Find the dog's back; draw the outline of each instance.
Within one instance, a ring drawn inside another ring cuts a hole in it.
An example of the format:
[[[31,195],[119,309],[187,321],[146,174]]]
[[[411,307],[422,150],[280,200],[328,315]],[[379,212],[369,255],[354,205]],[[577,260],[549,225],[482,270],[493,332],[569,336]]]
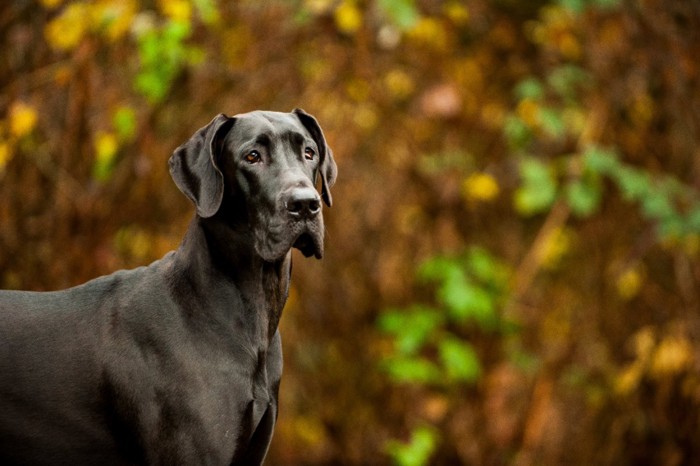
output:
[[[118,272],[70,289],[54,292],[0,291],[0,464],[109,464],[120,456],[114,435],[118,422],[110,417],[111,409],[105,369],[105,348],[114,345],[106,340],[114,339],[115,326],[124,324],[126,316],[114,314],[119,310],[129,309],[123,302],[138,299],[138,289],[149,275],[143,267],[135,270]]]

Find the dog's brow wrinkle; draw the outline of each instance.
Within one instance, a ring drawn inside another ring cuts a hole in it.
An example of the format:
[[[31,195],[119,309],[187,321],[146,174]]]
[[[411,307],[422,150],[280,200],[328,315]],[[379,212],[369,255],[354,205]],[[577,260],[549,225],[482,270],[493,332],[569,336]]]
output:
[[[270,145],[271,139],[272,139],[269,135],[265,134],[259,134],[255,139],[255,143],[261,145],[266,146]]]
[[[284,135],[287,140],[292,144],[296,146],[300,146],[304,144],[306,137],[302,134],[298,132],[293,130],[289,130]]]

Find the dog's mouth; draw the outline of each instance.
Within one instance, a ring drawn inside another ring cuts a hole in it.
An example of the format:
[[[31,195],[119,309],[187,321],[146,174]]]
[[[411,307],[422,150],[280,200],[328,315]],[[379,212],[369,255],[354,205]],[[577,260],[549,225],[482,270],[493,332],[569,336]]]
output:
[[[321,259],[323,255],[323,245],[317,234],[313,234],[307,230],[299,235],[297,239],[293,243],[293,247],[298,249],[306,258],[314,256],[318,259]]]
[[[296,248],[307,258],[313,256],[320,260],[323,256],[324,246],[324,226],[320,217],[313,220],[301,221],[285,221],[268,224],[263,228],[255,228],[255,249],[265,261],[272,262],[278,260],[287,254],[292,248]]]

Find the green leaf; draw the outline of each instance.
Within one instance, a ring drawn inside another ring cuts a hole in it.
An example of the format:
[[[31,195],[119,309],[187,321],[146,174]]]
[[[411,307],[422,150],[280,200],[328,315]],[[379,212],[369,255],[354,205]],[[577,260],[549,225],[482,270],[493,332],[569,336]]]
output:
[[[441,256],[437,256],[427,260],[420,265],[417,272],[418,278],[424,282],[436,282],[440,283],[449,280],[465,280],[466,278],[461,265],[457,259]]]
[[[629,167],[621,166],[612,174],[622,192],[624,199],[631,201],[639,201],[649,196],[652,189],[652,184],[650,175],[643,171]]]
[[[378,317],[377,324],[380,330],[385,332],[394,334],[399,333],[404,326],[406,321],[405,313],[401,310],[390,310],[384,312]]]
[[[687,227],[688,233],[700,233],[700,204],[696,203],[694,207],[687,216]]]
[[[118,138],[123,141],[132,141],[135,135],[137,126],[136,121],[136,115],[133,109],[128,106],[120,106],[113,115],[112,122],[113,126],[116,131]]]
[[[438,436],[434,429],[427,427],[419,427],[413,431],[411,439],[408,443],[404,443],[396,441],[390,441],[387,445],[387,451],[394,461],[397,466],[423,466],[427,465],[437,446]]]
[[[577,87],[585,83],[589,80],[589,76],[583,69],[576,65],[566,64],[556,68],[548,75],[547,80],[548,85],[558,94],[565,99],[574,99]]]
[[[515,208],[520,214],[528,216],[547,211],[555,201],[557,188],[554,172],[548,165],[536,159],[528,157],[521,160],[520,167],[522,182],[521,186],[516,190],[514,200]]]
[[[166,95],[178,73],[189,63],[194,63],[203,58],[196,48],[186,46],[184,41],[190,36],[191,26],[187,21],[170,20],[160,28],[151,28],[140,33],[137,38],[140,64],[140,69],[135,78],[134,85],[136,90],[143,95],[152,103],[160,102]]]
[[[588,2],[587,0],[559,0],[558,3],[564,8],[576,14],[583,12]]]
[[[598,8],[602,10],[610,9],[619,5],[620,0],[558,0],[558,2],[561,6],[575,14],[582,14],[586,9],[588,7]]]
[[[647,218],[654,219],[666,219],[672,217],[677,217],[677,214],[671,200],[664,194],[656,190],[652,190],[641,199],[642,208],[642,212]]]
[[[189,36],[191,29],[189,22],[178,20],[169,20],[163,28],[162,37],[164,42],[173,45],[178,43]]]
[[[203,64],[206,60],[207,55],[205,50],[199,47],[190,46],[184,49],[183,61],[192,66],[198,66]]]
[[[503,279],[503,271],[500,265],[486,249],[479,247],[472,247],[468,253],[466,262],[469,270],[472,275],[483,283],[490,283],[499,281]]]
[[[217,0],[194,0],[193,2],[198,12],[200,17],[204,23],[208,25],[212,25],[216,23],[220,19],[220,15],[216,1]]]
[[[518,148],[522,148],[529,142],[532,137],[532,131],[524,121],[518,117],[513,115],[510,115],[505,119],[503,131],[507,141],[512,147]]]
[[[496,313],[496,301],[498,294],[504,292],[507,285],[508,273],[506,269],[489,255],[487,251],[481,248],[474,248],[463,258],[451,258],[439,256],[424,262],[419,269],[418,275],[423,281],[437,283],[436,297],[451,319],[456,322],[461,323],[471,320],[483,326],[492,327],[497,323],[498,319]]]
[[[481,372],[481,368],[479,359],[474,349],[469,343],[453,338],[446,338],[439,343],[439,354],[447,375],[449,379],[467,382],[473,382],[479,379]]]
[[[588,146],[585,150],[582,157],[583,159],[585,169],[589,170],[595,173],[599,173],[605,175],[610,175],[617,172],[620,168],[620,164],[617,155],[614,151],[605,149],[597,146]]]
[[[567,131],[562,118],[560,112],[550,108],[541,108],[538,113],[538,117],[544,131],[554,138],[561,138],[565,133]]]
[[[384,368],[393,380],[400,383],[433,383],[440,380],[440,371],[436,365],[428,359],[421,357],[395,356],[385,359],[383,363]]]
[[[158,50],[158,33],[156,29],[147,29],[140,33],[138,37],[138,41],[139,57],[142,62],[146,61],[153,62],[157,56]]]
[[[451,281],[446,283],[439,291],[438,296],[441,301],[445,306],[451,318],[458,322],[464,322],[469,319],[472,319],[480,324],[491,325],[495,322],[495,306],[492,297],[487,291],[480,287],[465,281],[460,283]]]
[[[544,97],[544,88],[541,82],[537,79],[533,77],[522,80],[515,88],[515,94],[517,98],[521,100],[525,99],[529,99],[538,100]]]
[[[386,312],[379,316],[378,325],[380,329],[395,336],[396,347],[400,354],[411,355],[417,352],[429,339],[433,331],[444,322],[444,318],[440,312],[431,308],[416,305],[406,310],[392,310]]]
[[[152,73],[143,73],[136,76],[135,81],[135,88],[142,94],[152,103],[160,101],[165,95],[167,91],[167,83],[165,83],[156,75]]]
[[[620,5],[620,0],[591,0],[593,4],[604,10],[607,9],[611,9],[616,7]]]
[[[687,226],[683,219],[679,216],[675,215],[660,220],[657,230],[657,233],[660,238],[678,238],[687,233]]]
[[[402,30],[407,30],[412,28],[418,21],[420,16],[415,4],[415,0],[379,0],[379,7],[398,28]]]
[[[566,186],[566,199],[573,213],[580,217],[587,217],[596,212],[600,204],[602,193],[602,188],[600,183],[589,179],[590,180],[577,180]]]

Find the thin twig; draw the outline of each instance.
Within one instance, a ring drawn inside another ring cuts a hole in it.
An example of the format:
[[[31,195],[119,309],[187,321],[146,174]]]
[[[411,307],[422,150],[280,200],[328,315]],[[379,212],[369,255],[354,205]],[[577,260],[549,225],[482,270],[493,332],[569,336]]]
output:
[[[517,268],[513,279],[512,288],[513,292],[512,296],[511,303],[515,303],[519,301],[529,288],[540,269],[542,265],[547,245],[552,241],[552,237],[559,231],[569,218],[571,211],[568,203],[561,198],[550,211],[545,221],[539,231],[530,248]]]

